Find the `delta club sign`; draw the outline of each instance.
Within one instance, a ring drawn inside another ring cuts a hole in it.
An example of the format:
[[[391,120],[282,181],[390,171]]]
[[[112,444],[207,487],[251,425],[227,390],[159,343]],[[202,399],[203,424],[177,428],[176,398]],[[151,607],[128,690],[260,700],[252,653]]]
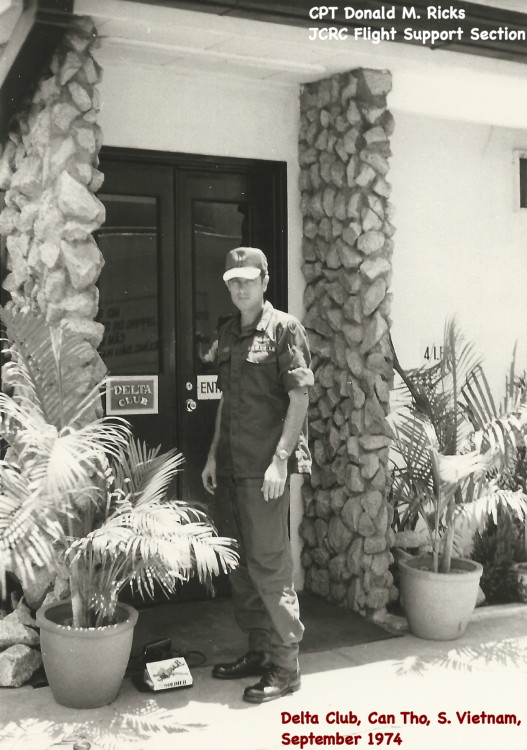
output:
[[[108,378],[108,383],[106,399],[106,411],[107,415],[140,414],[158,414],[158,376],[153,374],[148,376],[125,376]]]

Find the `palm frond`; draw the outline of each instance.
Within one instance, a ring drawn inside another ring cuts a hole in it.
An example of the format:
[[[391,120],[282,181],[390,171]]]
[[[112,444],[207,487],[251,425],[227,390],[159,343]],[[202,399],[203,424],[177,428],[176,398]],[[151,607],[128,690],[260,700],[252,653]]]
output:
[[[470,504],[464,504],[460,511],[463,516],[472,520],[481,528],[486,522],[490,515],[496,524],[498,523],[498,511],[500,507],[504,507],[511,511],[519,518],[523,520],[527,519],[527,496],[521,491],[517,491],[505,490],[494,487],[483,493]]]
[[[482,428],[485,424],[498,416],[496,408],[488,382],[484,372],[480,365],[469,373],[462,388],[462,396],[467,414],[472,424],[476,430]]]
[[[399,420],[393,426],[393,430],[396,437],[395,444],[395,449],[401,457],[406,471],[416,477],[427,482],[431,476],[429,451],[431,447],[437,443],[430,441],[430,430],[426,428],[427,422],[420,414],[410,411],[404,411],[400,416]]]
[[[0,470],[1,485],[0,500],[0,592],[5,595],[5,576],[8,571],[15,572],[24,584],[30,582],[34,575],[34,566],[53,568],[56,557],[56,545],[63,540],[63,529],[52,507],[30,493],[27,477],[14,466],[1,461]]]
[[[139,491],[140,486],[146,473],[153,464],[160,451],[160,446],[153,448],[149,448],[146,443],[135,439],[130,439],[126,448],[118,459],[113,462],[113,470],[115,487],[126,493],[135,494]]]
[[[398,369],[412,399],[391,415],[394,442],[392,495],[395,503],[401,503],[397,516],[400,529],[402,519],[413,525],[418,512],[431,525],[430,508],[434,519],[434,532],[436,536],[442,529],[446,532],[445,559],[450,553],[446,548],[454,541],[453,525],[459,514],[485,514],[494,512],[501,502],[521,513],[527,499],[504,489],[503,477],[509,474],[515,462],[518,448],[527,444],[527,382],[525,377],[516,375],[514,354],[507,378],[506,396],[502,404],[498,406],[473,345],[466,341],[454,318],[445,324],[443,355],[440,363],[431,367],[404,372]]]
[[[39,440],[39,435],[48,434],[57,434],[56,428],[48,423],[45,419],[40,409],[34,407],[30,400],[25,399],[19,400],[14,399],[4,393],[0,392],[0,411],[3,423],[10,423],[10,429],[16,432],[15,438],[19,443],[29,445],[38,444]]]
[[[463,385],[474,371],[480,367],[482,358],[476,353],[474,344],[466,340],[464,334],[460,328],[455,317],[446,320],[443,349],[443,356],[441,362],[442,373],[441,384],[444,392],[449,394],[452,399],[457,402]]]
[[[90,346],[66,330],[49,326],[42,316],[1,310],[0,317],[7,331],[9,360],[4,369],[4,384],[13,389],[11,394],[0,393],[0,436],[8,442],[10,459],[0,463],[0,578],[14,564],[22,580],[31,579],[32,566],[53,566],[59,559],[69,566],[75,624],[79,626],[96,625],[113,616],[119,590],[128,582],[135,581],[144,590],[153,595],[156,582],[168,593],[192,575],[207,583],[222,570],[230,570],[238,562],[233,540],[218,537],[212,523],[204,514],[170,497],[173,480],[184,459],[175,449],[159,456],[159,451],[133,441],[129,423],[121,419],[96,416],[104,381],[92,386],[89,366],[94,355]]]
[[[188,507],[183,504],[161,503],[152,501],[151,507],[135,507],[128,513],[120,513],[108,519],[103,526],[73,543],[67,555],[71,565],[78,565],[80,561],[90,557],[92,566],[102,571],[111,570],[115,585],[119,588],[134,580],[141,590],[153,596],[154,584],[158,583],[166,592],[173,593],[180,582],[186,581],[195,574],[202,583],[209,583],[221,570],[228,571],[236,565],[237,559],[232,540],[216,536],[208,523],[191,521]]]
[[[454,487],[478,473],[486,471],[489,464],[489,460],[485,455],[481,455],[478,451],[473,451],[469,453],[454,455],[444,455],[438,452],[435,452],[440,480],[446,486]]]
[[[85,366],[93,359],[93,351],[88,343],[65,329],[48,325],[43,317],[28,311],[14,313],[4,308],[0,308],[0,319],[5,327],[10,344],[9,351],[11,362],[7,374],[14,378],[20,391],[19,397],[32,400],[45,419],[59,430],[78,421],[87,410],[87,405],[96,403],[99,395],[97,386],[94,390],[90,384],[90,377]]]
[[[148,505],[159,501],[165,497],[170,486],[184,461],[183,455],[174,449],[152,460],[142,478],[141,483],[138,483],[136,506]]]
[[[516,357],[517,347],[515,344],[511,361],[505,381],[505,394],[500,413],[504,414],[517,409],[523,405],[527,405],[527,374],[525,370],[518,375],[516,373]]]
[[[185,458],[175,448],[159,455],[159,448],[149,449],[146,444],[136,440],[131,439],[120,456],[114,458],[112,469],[115,481],[114,486],[127,495],[134,506],[138,507],[158,502],[165,498],[170,487],[176,475],[180,470]]]
[[[24,449],[21,457],[31,463],[31,484],[35,487],[40,486],[49,496],[57,496],[77,489],[81,490],[93,486],[93,477],[95,473],[103,477],[109,456],[118,456],[129,440],[129,428],[126,423],[115,423],[100,419],[77,430],[64,429],[60,433],[44,435],[38,444],[34,444],[32,440]]]

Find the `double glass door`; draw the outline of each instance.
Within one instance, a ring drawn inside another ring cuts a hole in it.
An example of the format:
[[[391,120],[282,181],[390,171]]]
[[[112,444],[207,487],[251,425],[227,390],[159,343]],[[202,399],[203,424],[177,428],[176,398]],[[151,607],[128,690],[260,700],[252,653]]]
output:
[[[283,163],[184,157],[103,149],[100,168],[106,176],[99,197],[106,207],[106,221],[97,238],[106,263],[99,278],[100,304],[99,320],[106,326],[100,353],[113,379],[109,410],[130,420],[137,436],[152,446],[177,447],[186,457],[178,488],[180,498],[208,510],[209,497],[201,484],[201,475],[210,443],[218,401],[214,351],[218,323],[235,311],[222,278],[227,250],[244,244],[262,248],[269,258],[270,279],[268,297],[275,306],[286,308],[287,264],[285,206],[285,172]]]

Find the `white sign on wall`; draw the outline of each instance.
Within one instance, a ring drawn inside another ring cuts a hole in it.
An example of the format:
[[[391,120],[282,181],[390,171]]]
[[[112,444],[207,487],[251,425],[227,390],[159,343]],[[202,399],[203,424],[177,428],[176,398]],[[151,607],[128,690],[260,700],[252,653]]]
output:
[[[431,366],[439,363],[443,357],[443,344],[433,343],[422,343],[421,348],[422,356],[425,366]]]

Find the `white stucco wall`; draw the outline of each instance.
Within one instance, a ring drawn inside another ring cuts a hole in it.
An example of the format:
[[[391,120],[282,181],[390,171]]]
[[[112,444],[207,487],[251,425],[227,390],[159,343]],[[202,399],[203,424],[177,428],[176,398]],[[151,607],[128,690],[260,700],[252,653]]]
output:
[[[393,286],[392,333],[401,364],[408,367],[424,364],[423,355],[426,346],[441,343],[445,319],[455,313],[468,338],[474,341],[485,362],[492,386],[501,396],[506,371],[516,340],[518,344],[518,361],[527,367],[527,209],[514,210],[514,150],[527,150],[527,122],[525,130],[513,129],[421,116],[395,111],[396,129],[392,139],[393,156],[389,178],[392,183],[396,225]]]

